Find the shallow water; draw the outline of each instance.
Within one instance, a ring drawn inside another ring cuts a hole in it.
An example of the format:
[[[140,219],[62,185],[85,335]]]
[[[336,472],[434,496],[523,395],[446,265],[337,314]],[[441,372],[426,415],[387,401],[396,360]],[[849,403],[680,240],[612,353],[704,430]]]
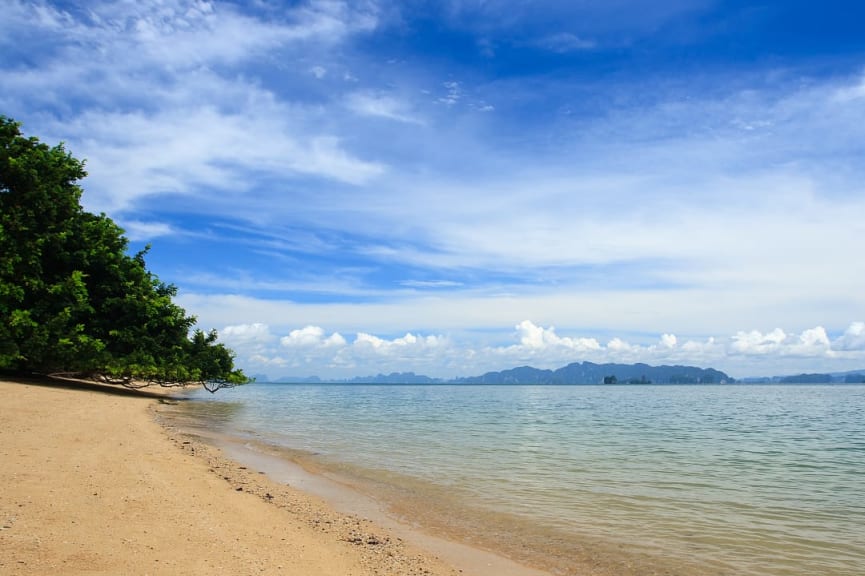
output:
[[[515,559],[567,574],[579,563],[599,566],[621,573],[808,575],[848,576],[865,574],[865,386],[494,386],[290,385],[258,384],[211,394],[195,394],[181,409],[202,425],[224,433],[287,449],[286,454],[308,466],[349,479],[380,497],[396,514],[430,529],[500,549]]]

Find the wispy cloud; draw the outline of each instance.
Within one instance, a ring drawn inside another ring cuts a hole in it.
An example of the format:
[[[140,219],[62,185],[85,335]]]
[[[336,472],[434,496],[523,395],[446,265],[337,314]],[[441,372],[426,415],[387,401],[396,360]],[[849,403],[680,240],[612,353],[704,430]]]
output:
[[[323,134],[309,134],[303,125],[308,121],[292,122],[303,112],[278,105],[265,94],[260,94],[245,111],[234,113],[224,112],[210,106],[186,108],[178,107],[153,113],[88,113],[71,122],[64,122],[62,130],[83,142],[79,148],[88,161],[90,193],[84,201],[95,210],[128,210],[139,198],[161,194],[194,194],[216,189],[239,195],[254,186],[248,177],[250,171],[284,177],[314,176],[354,184],[364,183],[385,170],[381,164],[359,160],[343,149],[339,138]]]
[[[452,288],[462,286],[464,283],[450,280],[405,280],[399,283],[404,286],[415,288]]]
[[[863,329],[849,321],[865,309],[865,274],[858,248],[865,233],[865,167],[863,157],[865,95],[860,54],[846,54],[840,42],[829,60],[777,46],[747,50],[762,37],[736,6],[693,0],[636,5],[626,0],[597,3],[448,2],[440,5],[308,0],[287,5],[176,0],[74,3],[10,0],[0,21],[0,108],[47,142],[63,141],[76,156],[87,158],[84,207],[108,213],[125,226],[134,243],[158,239],[151,256],[161,278],[180,286],[181,302],[207,326],[258,326],[225,334],[243,346],[242,335],[258,335],[248,362],[275,367],[329,362],[345,372],[377,359],[398,370],[399,361],[464,373],[512,361],[558,362],[570,357],[723,361],[742,369],[807,358],[842,363],[858,360]],[[302,358],[277,341],[308,340]],[[797,7],[772,2],[773,13],[796,14]],[[740,21],[742,31],[720,25]]]
[[[463,93],[459,82],[450,80],[443,83],[443,87],[445,90],[445,94],[439,97],[438,102],[439,102],[448,106],[452,106],[458,103],[462,99]]]
[[[169,224],[162,222],[150,222],[134,220],[126,220],[121,223],[126,235],[130,240],[137,241],[144,241],[163,236],[177,235],[177,231]]]
[[[381,164],[360,160],[343,147],[340,137],[321,127],[322,111],[315,107],[283,100],[255,80],[238,73],[236,66],[284,51],[298,50],[298,43],[314,41],[332,45],[348,35],[375,29],[375,11],[356,8],[342,2],[312,2],[298,7],[279,20],[239,13],[230,4],[180,1],[174,2],[145,2],[136,4],[98,3],[81,12],[67,12],[46,4],[14,3],[13,19],[21,22],[34,17],[42,31],[52,37],[52,48],[35,56],[42,60],[38,68],[15,68],[4,71],[5,103],[12,110],[32,106],[34,97],[55,109],[56,121],[43,121],[47,130],[74,144],[77,152],[88,157],[91,176],[85,201],[96,210],[127,210],[141,197],[157,194],[189,194],[203,189],[248,190],[251,186],[250,171],[284,177],[313,176],[355,184],[363,183],[385,170]],[[83,113],[69,114],[67,101],[83,107]]]
[[[585,39],[571,33],[564,32],[547,36],[537,41],[539,47],[559,53],[565,53],[592,49],[596,47],[595,41]]]
[[[422,120],[412,115],[407,104],[392,96],[367,92],[355,92],[347,95],[346,104],[349,109],[360,115],[378,117],[409,123],[422,124]]]

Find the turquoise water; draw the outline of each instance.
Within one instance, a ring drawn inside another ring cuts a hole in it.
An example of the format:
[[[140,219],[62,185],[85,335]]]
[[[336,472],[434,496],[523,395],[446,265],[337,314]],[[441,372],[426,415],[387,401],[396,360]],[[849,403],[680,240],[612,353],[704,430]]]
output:
[[[260,384],[198,396],[183,408],[222,432],[298,451],[327,469],[369,482],[399,513],[424,525],[502,548],[511,556],[566,574],[577,557],[611,565],[616,554],[635,557],[642,567],[632,573],[679,573],[793,575],[865,575],[865,386],[496,386],[288,385]]]

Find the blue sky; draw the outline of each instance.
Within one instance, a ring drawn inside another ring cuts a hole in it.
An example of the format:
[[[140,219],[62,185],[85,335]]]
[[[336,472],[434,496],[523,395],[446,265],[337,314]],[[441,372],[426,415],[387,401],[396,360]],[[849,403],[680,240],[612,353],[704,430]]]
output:
[[[683,363],[717,367],[735,376],[865,368],[865,126],[865,5],[851,1],[727,1],[695,0],[343,2],[337,0],[221,2],[170,0],[56,2],[5,0],[0,28],[0,112],[24,123],[24,131],[87,159],[84,208],[106,213],[123,226],[136,249],[150,242],[149,268],[179,287],[178,302],[237,351],[237,361],[250,374],[339,377],[406,371],[449,377],[520,366],[557,367],[573,361]]]

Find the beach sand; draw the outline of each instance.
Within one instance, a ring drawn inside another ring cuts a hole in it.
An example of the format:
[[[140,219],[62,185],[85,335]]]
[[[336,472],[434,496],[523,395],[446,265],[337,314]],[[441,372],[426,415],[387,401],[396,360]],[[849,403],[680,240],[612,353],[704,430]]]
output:
[[[273,481],[224,457],[219,451],[160,426],[153,417],[159,398],[105,392],[98,386],[48,385],[44,383],[0,381],[0,575],[89,574],[211,574],[356,575],[457,575],[461,571],[367,520],[336,512],[318,498]]]

